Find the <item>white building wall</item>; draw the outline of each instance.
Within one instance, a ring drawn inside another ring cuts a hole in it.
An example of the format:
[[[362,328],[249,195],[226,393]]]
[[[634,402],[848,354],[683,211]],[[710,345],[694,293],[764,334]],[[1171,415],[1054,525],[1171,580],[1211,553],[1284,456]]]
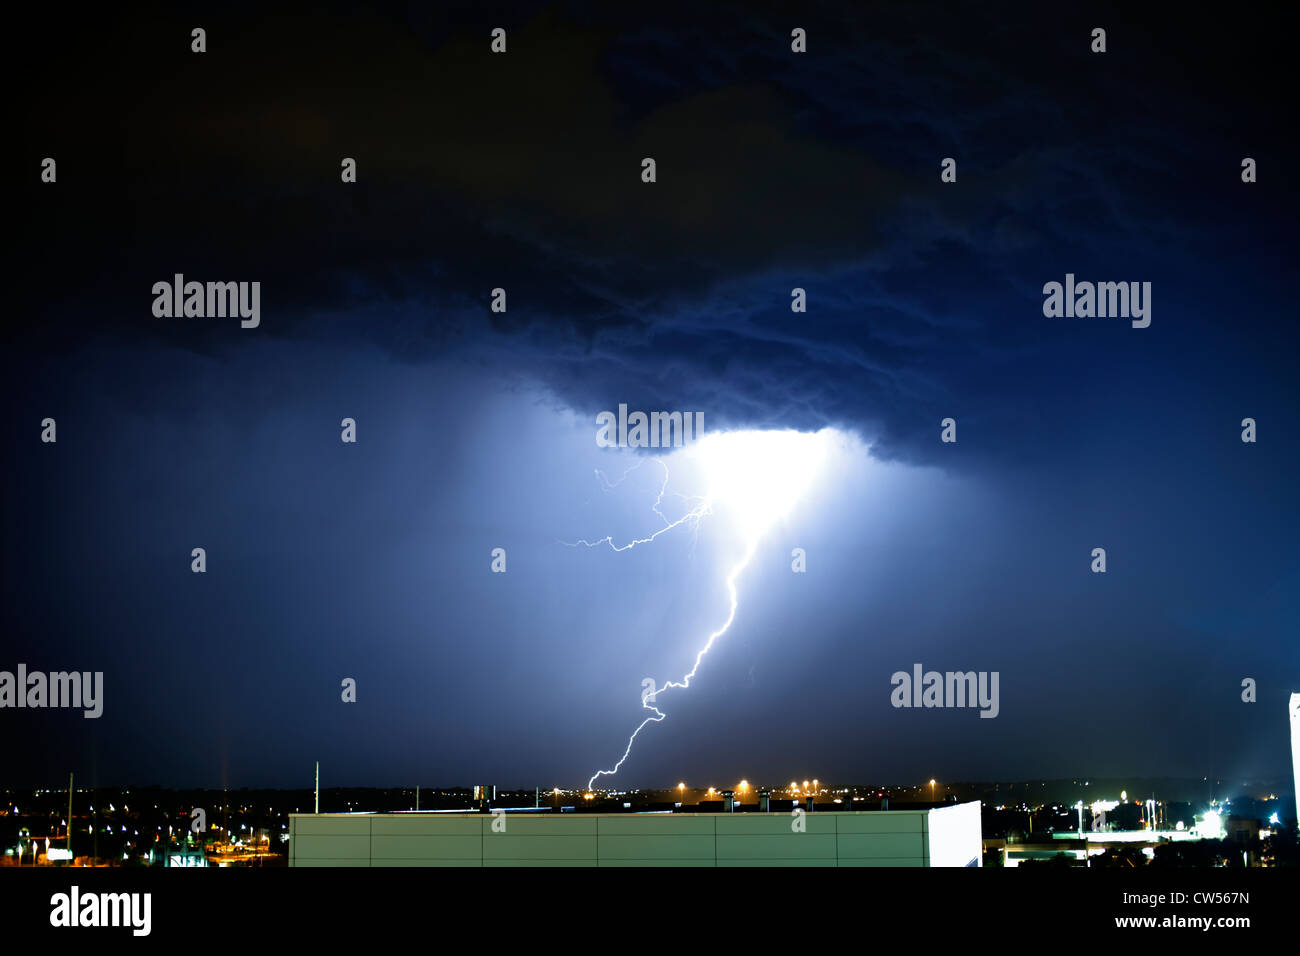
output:
[[[637,814],[507,814],[501,817],[481,813],[295,814],[290,816],[290,866],[872,866],[907,867],[980,865],[980,804],[976,802],[933,810],[846,812],[818,811],[795,818],[785,813]]]

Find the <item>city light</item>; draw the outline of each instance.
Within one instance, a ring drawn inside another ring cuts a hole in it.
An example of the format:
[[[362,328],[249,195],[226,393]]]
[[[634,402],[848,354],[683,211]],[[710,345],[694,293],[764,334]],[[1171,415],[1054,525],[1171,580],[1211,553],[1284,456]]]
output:
[[[1198,820],[1194,828],[1201,839],[1222,839],[1226,836],[1222,823],[1222,819],[1219,813],[1215,811],[1209,811]]]

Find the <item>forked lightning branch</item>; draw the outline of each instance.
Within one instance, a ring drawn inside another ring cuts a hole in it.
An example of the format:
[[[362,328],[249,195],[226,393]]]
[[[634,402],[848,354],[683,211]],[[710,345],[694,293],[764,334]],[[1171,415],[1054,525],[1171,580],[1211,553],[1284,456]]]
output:
[[[680,679],[659,683],[649,676],[642,681],[641,709],[650,713],[633,729],[622,754],[612,768],[594,772],[587,784],[589,790],[601,776],[614,776],[628,759],[637,736],[647,725],[665,720],[667,714],[658,708],[659,696],[670,690],[688,688],[713,644],[731,629],[739,612],[739,578],[751,562],[764,534],[790,511],[820,471],[834,433],[828,429],[814,434],[786,431],[713,432],[671,456],[689,456],[699,467],[706,486],[703,495],[689,496],[669,491],[671,476],[667,459],[655,458],[664,475],[651,509],[662,525],[646,535],[619,542],[611,535],[565,543],[571,547],[607,547],[614,552],[623,552],[648,543],[683,526],[697,533],[706,517],[725,511],[737,534],[742,556],[729,568],[726,578],[730,609],[722,623],[704,638],[691,667]],[[671,520],[663,513],[664,499],[673,494],[691,505],[681,517]],[[614,484],[596,472],[605,490],[617,489],[631,472],[642,465],[638,461]]]

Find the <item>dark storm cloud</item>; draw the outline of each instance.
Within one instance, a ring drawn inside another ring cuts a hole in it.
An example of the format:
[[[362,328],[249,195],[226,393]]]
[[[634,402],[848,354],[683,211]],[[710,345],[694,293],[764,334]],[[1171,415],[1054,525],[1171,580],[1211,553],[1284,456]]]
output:
[[[1295,190],[1261,182],[1244,198],[1235,171],[1241,155],[1272,148],[1270,70],[1249,86],[1216,61],[1239,38],[1201,36],[1111,10],[1005,24],[980,4],[933,10],[898,4],[851,13],[825,5],[788,17],[674,8],[631,29],[596,8],[537,9],[508,18],[510,53],[494,58],[486,48],[492,17],[467,8],[436,15],[342,10],[268,20],[229,12],[209,18],[209,54],[188,53],[189,20],[148,16],[111,24],[94,48],[60,49],[58,34],[32,33],[56,58],[89,60],[96,70],[48,70],[28,101],[27,152],[60,157],[58,192],[28,187],[33,233],[28,305],[48,316],[26,336],[57,344],[88,335],[227,353],[244,345],[240,331],[206,319],[184,333],[148,312],[150,284],[180,271],[195,279],[260,279],[266,319],[258,335],[378,345],[414,362],[456,352],[505,374],[535,378],[583,414],[615,406],[704,409],[714,425],[846,426],[863,432],[880,456],[935,461],[938,419],[951,414],[994,435],[1085,415],[1076,392],[1051,388],[1023,409],[1035,380],[1106,375],[1121,390],[1154,371],[1131,335],[1176,336],[1174,310],[1243,298],[1283,267],[1273,245]],[[1073,270],[1082,278],[1155,280],[1155,332],[1136,332],[1111,319],[1099,330],[1041,318],[1041,284]],[[1211,289],[1182,291],[1187,261],[1222,262],[1227,244],[1235,271]],[[1112,50],[1104,59],[1086,52],[1092,21],[1107,22]],[[938,183],[938,161],[958,157],[959,186]],[[810,54],[789,53],[789,27],[809,29]],[[338,183],[341,157],[358,159],[360,183]],[[491,288],[508,290],[509,313],[488,313]],[[808,290],[809,313],[789,312],[793,286]],[[659,182],[640,183],[641,157],[657,159]],[[1219,352],[1198,338],[1190,352]],[[1172,81],[1175,63],[1192,79]]]

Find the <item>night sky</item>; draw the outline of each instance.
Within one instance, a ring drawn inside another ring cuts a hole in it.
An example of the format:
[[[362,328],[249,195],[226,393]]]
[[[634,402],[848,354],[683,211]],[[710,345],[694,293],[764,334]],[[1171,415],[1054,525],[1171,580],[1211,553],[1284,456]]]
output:
[[[54,7],[16,13],[10,96],[11,279],[0,358],[4,446],[2,669],[104,671],[104,712],[0,710],[6,785],[117,784],[308,787],[318,758],[324,785],[579,786],[618,759],[639,721],[642,678],[679,679],[728,611],[726,576],[740,552],[724,512],[624,552],[564,543],[653,533],[660,469],[646,453],[597,447],[595,416],[606,409],[703,411],[706,429],[836,429],[835,447],[807,493],[767,530],[737,584],[737,618],[606,785],[625,787],[806,779],[864,782],[1130,775],[1279,779],[1288,776],[1286,695],[1300,689],[1297,320],[1292,32],[1248,5],[1177,19],[1122,4],[802,4],[774,14],[715,4],[408,4],[369,11],[320,3],[290,16],[223,2],[73,19]],[[892,708],[890,674],[924,668],[999,672],[1000,711]],[[261,320],[154,317],[152,285],[178,273],[199,281],[261,281]],[[1044,317],[1042,287],[1070,272],[1080,281],[1150,281],[1151,319]],[[507,54],[490,52],[491,28],[507,29]],[[342,157],[357,159],[357,183],[340,182]],[[191,53],[191,28],[207,29],[207,53]],[[958,160],[957,183],[940,182],[942,158]],[[57,159],[57,183],[40,182],[42,158]],[[792,288],[807,290],[807,313],[791,313]],[[1088,50],[1096,26],[1107,29],[1107,53]],[[494,287],[507,289],[508,312],[489,310]],[[957,443],[939,441],[943,418],[957,420]],[[340,441],[342,418],[357,420],[357,443]],[[192,548],[206,548],[207,572],[191,573]],[[1242,158],[1256,159],[1258,182],[1242,183]],[[807,30],[807,53],[790,51],[794,27]],[[1245,677],[1258,681],[1258,703],[1241,702]],[[43,418],[57,420],[57,443],[41,442]],[[806,550],[807,573],[791,572],[792,548]],[[1095,547],[1106,548],[1107,573],[1090,572]],[[507,549],[507,573],[490,571],[496,547]],[[1257,420],[1258,441],[1241,441],[1244,417]]]

